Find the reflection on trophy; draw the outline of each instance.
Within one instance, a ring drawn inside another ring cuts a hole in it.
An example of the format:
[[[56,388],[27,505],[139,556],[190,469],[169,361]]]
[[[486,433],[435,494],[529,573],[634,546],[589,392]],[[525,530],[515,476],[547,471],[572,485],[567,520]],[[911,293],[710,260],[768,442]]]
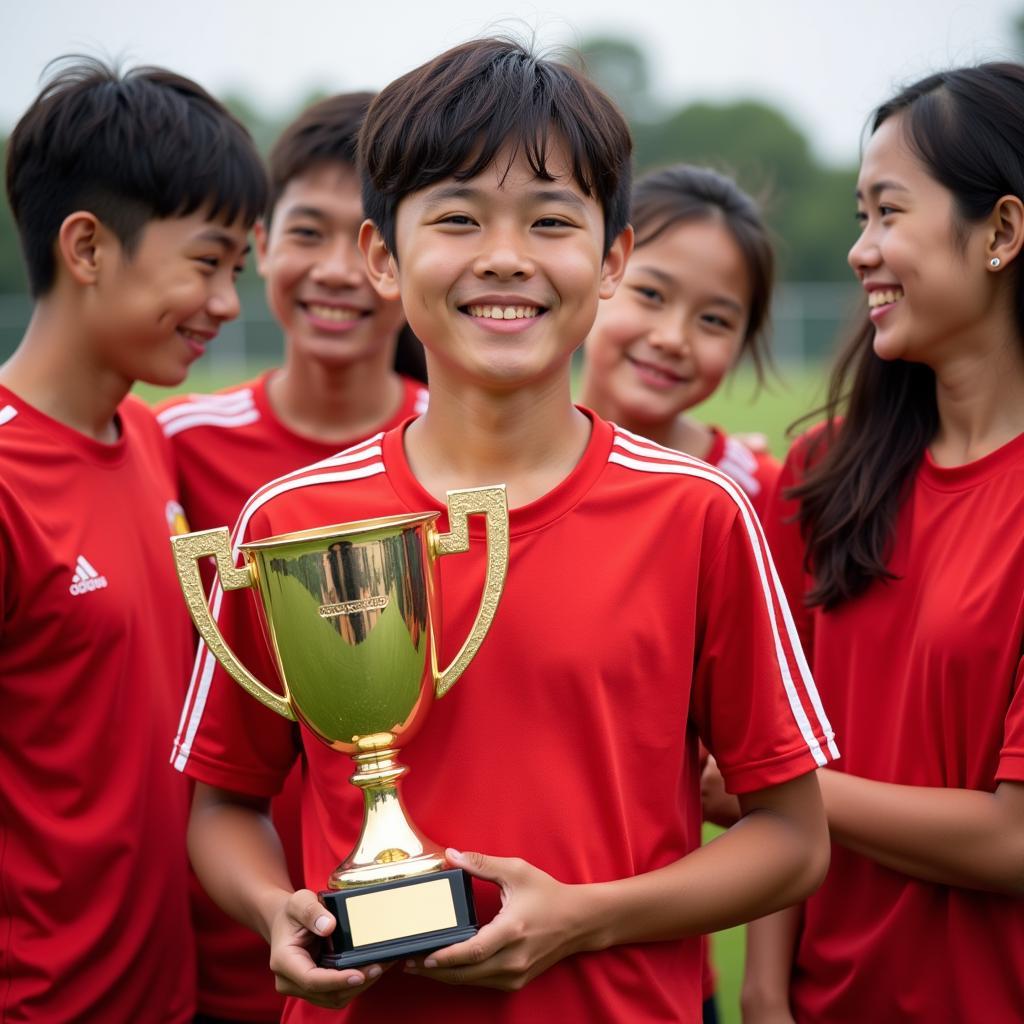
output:
[[[321,899],[338,920],[330,951],[320,965],[341,968],[424,953],[471,937],[477,930],[469,877],[460,869],[446,869],[443,848],[422,835],[407,817],[398,786],[407,769],[396,761],[398,751],[418,730],[435,699],[449,690],[475,656],[493,619],[506,577],[508,554],[508,516],[504,485],[448,492],[450,533],[437,533],[435,512],[387,517],[291,533],[240,545],[245,563],[236,568],[226,527],[171,538],[178,574],[193,620],[212,653],[242,688],[285,718],[302,720],[326,745],[351,756],[357,768],[350,779],[364,794],[364,821],[356,847],[331,875]],[[254,677],[227,647],[206,605],[197,560],[214,555],[223,590],[256,587],[260,612],[285,692],[279,695]],[[439,670],[436,651],[442,623],[437,558],[469,550],[468,515],[485,514],[487,526],[487,567],[480,607],[470,633],[451,665]]]

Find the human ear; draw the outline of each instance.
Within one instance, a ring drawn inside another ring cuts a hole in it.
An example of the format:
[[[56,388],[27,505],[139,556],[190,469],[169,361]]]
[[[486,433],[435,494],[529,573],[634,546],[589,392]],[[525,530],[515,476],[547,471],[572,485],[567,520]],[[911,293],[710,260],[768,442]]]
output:
[[[400,292],[397,262],[389,251],[376,224],[370,220],[365,220],[360,227],[358,238],[359,248],[364,258],[367,275],[372,285],[381,298],[394,301],[400,299]]]
[[[101,267],[103,250],[110,245],[112,238],[95,215],[87,211],[75,211],[67,216],[62,223],[58,232],[56,247],[58,258],[76,283],[83,286],[95,285]]]
[[[266,266],[268,235],[268,227],[265,221],[261,218],[255,222],[252,229],[255,243],[255,253],[257,270],[261,277],[266,277]]]
[[[612,297],[622,279],[630,256],[634,247],[634,231],[632,225],[627,225],[621,233],[616,237],[602,263],[599,297],[605,299]]]
[[[1024,242],[1024,203],[1015,195],[1008,195],[998,199],[989,218],[989,234],[985,257],[991,269],[996,270],[1007,265],[1018,256]]]

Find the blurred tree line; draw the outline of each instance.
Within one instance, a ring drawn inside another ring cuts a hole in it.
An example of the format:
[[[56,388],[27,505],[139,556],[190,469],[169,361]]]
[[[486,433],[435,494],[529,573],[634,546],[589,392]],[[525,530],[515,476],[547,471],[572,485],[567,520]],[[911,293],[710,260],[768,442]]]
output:
[[[652,95],[650,68],[645,52],[635,43],[622,38],[600,36],[587,40],[580,46],[586,70],[615,98],[629,119],[634,132],[637,173],[679,161],[707,164],[734,176],[744,188],[759,199],[779,245],[781,278],[790,281],[848,281],[849,275],[845,254],[854,237],[853,200],[856,167],[832,167],[818,160],[806,136],[782,110],[754,98],[724,103],[697,101],[669,107]],[[25,292],[26,288],[12,217],[5,200],[0,206],[0,295]],[[274,118],[257,109],[246,97],[236,93],[222,97],[230,109],[249,127],[262,153],[267,153],[277,135],[293,114]],[[1011,25],[1020,50],[1024,53],[1024,13]],[[320,92],[306,97],[302,107],[326,95]],[[6,152],[6,138],[0,136],[0,157]]]

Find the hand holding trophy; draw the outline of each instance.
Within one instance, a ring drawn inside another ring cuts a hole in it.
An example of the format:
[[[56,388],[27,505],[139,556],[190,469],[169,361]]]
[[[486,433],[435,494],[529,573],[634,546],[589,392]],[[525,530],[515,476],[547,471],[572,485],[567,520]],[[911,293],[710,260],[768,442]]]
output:
[[[434,700],[452,687],[476,654],[492,622],[504,586],[508,560],[508,513],[504,486],[448,492],[450,533],[438,534],[435,524],[438,512],[398,515],[290,533],[240,545],[245,564],[236,568],[226,527],[171,538],[178,575],[192,618],[213,655],[246,691],[281,716],[302,721],[327,746],[351,756],[357,768],[349,780],[364,792],[364,819],[356,847],[331,875],[321,899],[339,923],[320,966],[343,968],[421,954],[471,937],[477,930],[469,877],[460,869],[445,870],[444,848],[423,836],[407,817],[398,786],[407,769],[396,761],[398,751],[418,731]],[[285,692],[279,695],[254,677],[225,644],[206,604],[197,560],[214,555],[223,590],[257,589],[260,614]],[[484,514],[487,522],[487,565],[481,604],[468,637],[450,665],[440,670],[436,659],[442,614],[437,559],[469,549],[468,515]]]

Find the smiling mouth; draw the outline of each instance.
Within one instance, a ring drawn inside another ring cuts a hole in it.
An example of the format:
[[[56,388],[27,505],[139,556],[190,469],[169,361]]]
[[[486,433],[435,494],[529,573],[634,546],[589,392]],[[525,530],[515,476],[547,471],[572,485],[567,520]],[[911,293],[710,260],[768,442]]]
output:
[[[678,374],[660,367],[637,359],[628,355],[625,357],[629,363],[645,374],[650,375],[667,383],[687,383],[688,379]]]
[[[191,330],[185,327],[179,326],[176,331],[188,341],[198,345],[205,345],[211,340],[211,336],[208,332],[202,333]]]
[[[352,322],[369,315],[368,312],[350,307],[338,306],[330,306],[317,303],[299,303],[299,305],[311,315],[322,320],[338,323]]]
[[[473,318],[499,320],[514,320],[535,318],[545,311],[543,307],[524,305],[497,305],[493,304],[479,305],[474,304],[461,307],[459,308]]]
[[[896,288],[892,289],[877,289],[868,293],[868,305],[870,309],[874,309],[886,305],[894,303],[903,299],[904,295],[902,288]]]

